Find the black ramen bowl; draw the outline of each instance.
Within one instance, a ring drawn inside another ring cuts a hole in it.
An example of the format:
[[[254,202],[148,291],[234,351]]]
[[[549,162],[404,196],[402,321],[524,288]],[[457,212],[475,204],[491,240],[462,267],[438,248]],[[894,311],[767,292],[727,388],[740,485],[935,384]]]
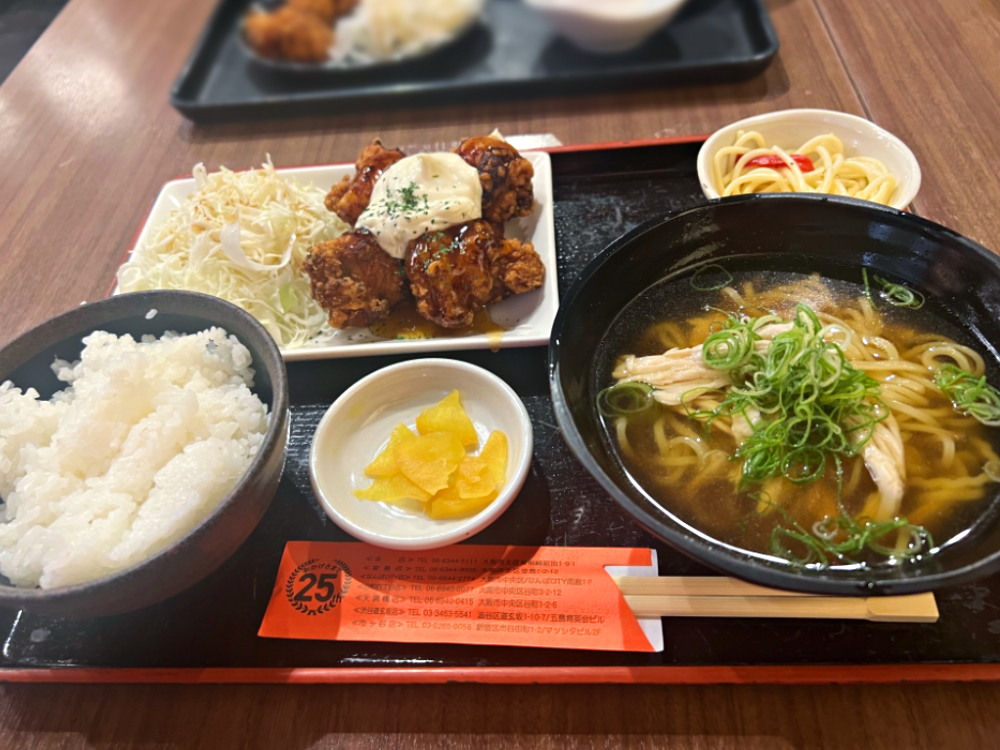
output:
[[[259,451],[244,476],[211,513],[184,536],[160,552],[127,569],[87,583],[50,589],[13,587],[6,578],[0,577],[0,606],[22,609],[47,615],[81,618],[129,612],[164,600],[201,581],[234,554],[258,524],[272,500],[283,470],[288,429],[288,389],[285,365],[271,336],[252,316],[228,302],[207,295],[176,291],[151,291],[116,296],[64,313],[21,335],[0,350],[0,383],[9,380],[22,389],[35,388],[45,400],[67,385],[57,379],[51,367],[56,358],[71,361],[79,360],[84,336],[99,330],[138,338],[147,334],[159,337],[169,330],[188,335],[217,325],[237,337],[251,352],[255,374],[253,392],[269,407],[269,426]],[[157,314],[146,319],[152,309]]]
[[[550,383],[556,418],[573,453],[604,488],[639,524],[672,546],[719,571],[766,586],[826,595],[912,594],[964,582],[1000,570],[999,484],[987,496],[988,508],[963,537],[941,547],[936,554],[902,564],[808,569],[765,555],[752,554],[716,540],[689,525],[661,505],[631,479],[603,435],[595,397],[602,384],[596,371],[606,334],[630,302],[659,282],[688,277],[705,264],[721,264],[728,270],[818,272],[827,277],[859,282],[862,266],[922,292],[938,316],[967,333],[995,378],[1000,344],[1000,258],[979,245],[946,228],[907,213],[856,200],[821,196],[757,195],[713,201],[643,225],[613,243],[587,267],[565,297],[554,326],[549,352]]]

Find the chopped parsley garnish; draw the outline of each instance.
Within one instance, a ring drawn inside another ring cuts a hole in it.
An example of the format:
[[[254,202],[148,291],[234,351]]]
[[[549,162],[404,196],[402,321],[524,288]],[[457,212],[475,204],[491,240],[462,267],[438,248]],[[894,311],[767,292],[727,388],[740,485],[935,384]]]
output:
[[[404,188],[399,192],[402,197],[402,204],[404,209],[411,210],[418,207],[419,201],[416,195],[417,183],[411,182],[408,186]],[[427,199],[427,198],[425,194],[424,198],[425,204]]]
[[[427,194],[418,194],[419,185],[413,181],[409,185],[397,191],[387,188],[386,199],[374,207],[380,209],[386,214],[389,219],[396,219],[402,216],[415,213],[422,209],[425,215],[429,210],[429,199]]]

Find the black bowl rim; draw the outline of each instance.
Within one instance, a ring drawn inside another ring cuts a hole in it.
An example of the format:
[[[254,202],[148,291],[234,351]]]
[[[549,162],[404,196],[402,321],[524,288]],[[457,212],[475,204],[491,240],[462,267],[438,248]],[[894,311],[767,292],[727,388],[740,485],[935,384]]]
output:
[[[117,295],[78,307],[53,317],[20,335],[0,348],[0,352],[38,337],[48,342],[43,349],[52,344],[83,333],[90,326],[84,326],[75,332],[50,341],[48,333],[59,328],[64,322],[98,306],[112,310],[119,307],[127,309],[134,307],[156,309],[157,301],[165,298],[197,300],[201,303],[227,309],[260,335],[266,349],[261,353],[262,365],[267,369],[272,381],[273,403],[269,412],[268,428],[257,454],[244,474],[233,488],[219,503],[212,512],[181,537],[154,555],[112,574],[81,583],[48,589],[37,588],[22,588],[0,584],[0,604],[11,604],[70,600],[99,588],[111,588],[118,582],[156,565],[159,560],[171,554],[219,522],[240,495],[252,489],[272,452],[282,439],[289,407],[289,393],[286,368],[277,345],[264,327],[251,315],[241,308],[223,299],[209,295],[179,290],[151,290]],[[111,320],[124,320],[134,316],[130,312]],[[229,335],[237,335],[227,328]],[[176,314],[185,314],[179,309]]]
[[[560,381],[558,363],[562,332],[569,312],[583,288],[609,259],[641,236],[669,222],[681,221],[706,209],[728,204],[760,202],[795,203],[803,202],[840,204],[878,218],[893,217],[959,245],[962,249],[978,256],[993,267],[1000,279],[1000,257],[983,246],[951,229],[908,212],[857,199],[838,196],[791,194],[753,194],[704,201],[646,222],[613,241],[582,270],[562,300],[552,329],[548,357],[549,379],[555,417],[565,440],[572,453],[610,496],[645,530],[701,563],[739,578],[773,588],[827,595],[897,595],[922,593],[975,580],[1000,569],[1000,551],[982,558],[978,562],[947,572],[926,574],[918,577],[883,581],[841,580],[814,578],[798,573],[769,568],[754,562],[752,558],[741,560],[722,553],[711,543],[697,543],[687,535],[667,527],[633,501],[597,463],[591,455],[573,421]]]

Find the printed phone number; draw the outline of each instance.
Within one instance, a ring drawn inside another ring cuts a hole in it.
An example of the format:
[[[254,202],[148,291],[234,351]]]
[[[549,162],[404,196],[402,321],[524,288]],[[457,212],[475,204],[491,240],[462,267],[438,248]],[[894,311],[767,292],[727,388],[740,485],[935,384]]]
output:
[[[420,623],[421,629],[446,630],[472,631],[472,622],[425,622]]]

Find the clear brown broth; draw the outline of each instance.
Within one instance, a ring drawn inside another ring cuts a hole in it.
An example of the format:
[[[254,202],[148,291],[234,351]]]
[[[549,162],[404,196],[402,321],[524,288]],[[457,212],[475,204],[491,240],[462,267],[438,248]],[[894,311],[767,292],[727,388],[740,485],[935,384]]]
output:
[[[762,505],[756,488],[741,492],[737,489],[738,465],[730,467],[728,476],[712,476],[705,472],[688,472],[679,480],[669,476],[658,459],[660,453],[651,426],[667,411],[681,430],[671,427],[669,418],[663,428],[667,438],[692,435],[709,447],[732,457],[738,447],[731,437],[716,431],[706,437],[703,425],[662,407],[629,419],[627,430],[629,453],[620,446],[612,419],[603,418],[604,436],[631,482],[658,505],[707,536],[725,544],[755,553],[770,555],[772,534],[778,525],[788,528],[793,522],[809,530],[824,517],[840,515],[840,505],[851,517],[860,514],[877,488],[859,456],[843,464],[846,492],[841,493],[838,507],[838,477],[831,461],[825,476],[813,485],[795,486],[785,480],[781,503]],[[701,316],[714,307],[721,323],[726,312],[739,313],[738,305],[718,291],[703,292],[692,289],[689,278],[657,284],[634,300],[612,324],[600,349],[594,392],[614,383],[611,372],[624,354],[643,356],[663,353],[666,348],[659,327],[664,321],[681,322]],[[883,305],[884,336],[903,351],[929,331],[969,346],[971,337],[931,310],[899,310]],[[987,488],[980,500],[941,504],[935,511],[917,513],[921,524],[931,533],[938,548],[970,529],[989,507],[995,490]],[[830,292],[828,298],[796,298],[767,308],[790,320],[799,301],[833,315],[865,293],[861,284],[823,279]],[[932,473],[947,474],[940,459],[941,445],[931,436],[917,432],[903,435],[908,474]],[[733,273],[733,288],[751,282],[757,290],[786,285],[806,278],[805,274],[778,272]],[[968,445],[973,438],[987,441],[995,450],[1000,450],[999,431],[971,421],[956,445]],[[899,516],[906,517],[917,512],[919,493],[908,485]],[[941,394],[932,394],[928,408],[951,408],[950,402]],[[866,565],[885,561],[869,554],[856,561]],[[743,310],[751,315],[763,313]]]

